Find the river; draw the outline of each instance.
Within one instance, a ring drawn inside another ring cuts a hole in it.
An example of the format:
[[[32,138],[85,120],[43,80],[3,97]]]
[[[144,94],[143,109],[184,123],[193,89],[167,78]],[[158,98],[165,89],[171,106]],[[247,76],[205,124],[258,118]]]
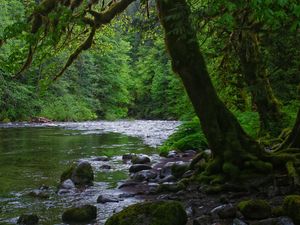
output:
[[[120,121],[110,122],[106,121],[71,123],[34,124],[30,123],[16,123],[0,124],[0,224],[15,224],[19,216],[24,213],[34,213],[40,217],[40,224],[48,225],[61,224],[61,214],[67,208],[84,204],[92,204],[98,207],[98,218],[95,224],[104,224],[105,220],[114,212],[141,200],[131,197],[117,203],[96,204],[96,199],[101,194],[117,196],[123,193],[116,187],[128,178],[128,164],[124,164],[121,159],[122,155],[128,153],[142,153],[151,156],[154,161],[158,158],[156,147],[162,143],[175,130],[179,123],[175,121],[150,121],[134,120],[132,121]],[[80,160],[86,160],[92,164],[95,174],[94,186],[87,189],[64,194],[57,194],[57,188],[61,173],[68,168],[68,164]],[[41,187],[48,187],[49,198],[36,198],[28,196],[29,193]],[[111,159],[107,162],[92,161],[96,156],[107,156]],[[104,170],[100,168],[104,163],[111,166],[112,170]]]

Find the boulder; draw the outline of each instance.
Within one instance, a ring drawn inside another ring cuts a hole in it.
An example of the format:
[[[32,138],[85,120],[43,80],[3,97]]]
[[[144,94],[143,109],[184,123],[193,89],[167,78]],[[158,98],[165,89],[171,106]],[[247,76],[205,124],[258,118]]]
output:
[[[290,218],[286,217],[279,217],[277,218],[270,218],[258,221],[256,221],[250,224],[253,225],[294,225],[293,221]]]
[[[267,218],[271,216],[271,207],[267,201],[258,199],[259,200],[251,200],[243,201],[238,204],[238,208],[239,210],[243,215],[246,219],[256,219],[258,220]]]
[[[145,164],[150,163],[151,159],[150,161],[150,158],[145,155],[137,155],[133,156],[131,160],[132,164]]]
[[[131,160],[135,155],[136,154],[130,153],[129,154],[125,154],[122,156],[122,160],[125,161]]]
[[[100,166],[100,169],[103,169],[108,170],[112,168],[110,165],[105,165],[107,164]]]
[[[177,179],[172,175],[168,175],[170,176],[167,176],[160,180],[160,183],[173,182],[177,181]]]
[[[135,173],[143,170],[151,170],[152,168],[151,166],[143,164],[134,164],[136,165],[132,165],[129,169],[130,174],[131,173]]]
[[[235,218],[236,216],[237,209],[231,204],[224,204],[226,205],[222,205],[217,207],[210,211],[212,212],[209,212],[213,215],[217,215],[219,218],[224,219],[231,218]]]
[[[86,223],[91,222],[91,221],[96,219],[97,217],[97,209],[95,206],[89,205],[84,205],[84,206],[67,209],[63,214],[62,217],[63,222],[68,223]]]
[[[86,161],[82,161],[72,166],[61,175],[61,183],[62,183],[66,180],[71,179],[72,182],[77,186],[82,186],[89,185],[87,186],[93,185],[94,175],[92,167],[90,163]]]
[[[169,151],[167,155],[167,158],[174,158],[178,157],[177,152],[174,150],[170,151]]]
[[[65,180],[65,181],[61,183],[60,188],[63,189],[74,189],[75,187],[75,185],[71,179],[69,179]]]
[[[115,199],[103,196],[104,195],[100,195],[97,199],[97,203],[99,203],[104,204],[110,202],[120,202],[116,199]]]
[[[296,224],[300,224],[300,195],[288,195],[290,196],[286,196],[283,203],[283,208],[285,215],[289,216],[293,221]]]
[[[232,225],[248,225],[248,224],[241,220],[237,218],[236,217],[233,221]]]
[[[144,170],[140,171],[136,173],[134,173],[131,177],[132,180],[141,182],[144,181],[149,181],[156,178],[157,177],[157,173],[153,171],[149,170]]]
[[[180,162],[175,162],[171,167],[171,172],[173,176],[177,178],[181,178],[184,174],[184,173],[188,171],[189,167],[189,163],[188,162],[184,162],[178,161]]]
[[[165,182],[167,183],[163,183],[159,185],[157,189],[157,193],[169,192],[173,192],[174,193],[185,189],[185,185],[182,183],[173,183],[169,182],[171,183]]]
[[[187,216],[185,211],[183,207],[179,202],[175,201],[158,201],[154,202],[146,202],[133,205],[130,206],[118,213],[109,218],[104,225],[142,225],[140,224],[147,225],[186,225],[187,221]]]
[[[24,214],[20,216],[17,221],[17,224],[26,225],[34,225],[38,224],[39,220],[38,216],[33,214]]]

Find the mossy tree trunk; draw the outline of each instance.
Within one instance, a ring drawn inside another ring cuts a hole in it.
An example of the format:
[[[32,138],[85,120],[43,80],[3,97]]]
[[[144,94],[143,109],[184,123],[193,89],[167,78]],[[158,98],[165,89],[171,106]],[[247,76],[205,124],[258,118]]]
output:
[[[258,169],[256,163],[267,158],[266,153],[259,145],[258,143],[246,134],[235,117],[225,106],[218,97],[210,79],[204,59],[199,47],[195,30],[191,27],[190,14],[190,9],[185,0],[157,0],[157,5],[160,19],[165,31],[165,42],[171,58],[173,69],[181,78],[197,115],[200,119],[202,128],[211,149],[213,153],[214,159],[212,163],[207,169],[208,174],[225,174],[232,178],[238,176],[241,170],[246,170]]]
[[[286,148],[296,148],[300,149],[300,109],[299,109],[295,123],[293,128],[290,134],[284,143],[282,144],[281,149]]]
[[[279,135],[284,127],[283,120],[283,115],[280,109],[278,101],[275,97],[267,75],[266,69],[262,62],[262,56],[259,47],[259,42],[257,33],[253,32],[250,30],[241,31],[240,36],[238,42],[238,56],[241,64],[242,72],[243,77],[249,88],[252,98],[252,102],[256,109],[259,114],[260,120],[260,135],[265,135],[267,132],[274,136]]]

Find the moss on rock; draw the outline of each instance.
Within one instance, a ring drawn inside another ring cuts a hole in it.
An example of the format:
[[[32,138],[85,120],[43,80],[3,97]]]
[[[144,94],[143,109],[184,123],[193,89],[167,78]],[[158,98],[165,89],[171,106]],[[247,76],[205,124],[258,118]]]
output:
[[[81,207],[71,208],[67,210],[63,213],[62,218],[63,222],[68,223],[84,223],[89,222],[97,218],[97,209],[95,206],[89,205],[85,205]]]
[[[105,224],[106,225],[142,225],[140,224],[147,225],[185,225],[187,221],[187,216],[185,211],[183,207],[179,202],[173,201],[159,201],[155,202],[149,202],[136,204],[128,207],[116,214],[109,218]]]
[[[285,197],[283,205],[284,212],[287,216],[291,217],[294,223],[296,224],[300,224],[300,195],[290,195]]]
[[[247,201],[243,201],[238,204],[238,208],[243,215],[246,219],[263,219],[267,218],[271,216],[271,207],[269,203],[267,201],[263,200],[245,200]]]

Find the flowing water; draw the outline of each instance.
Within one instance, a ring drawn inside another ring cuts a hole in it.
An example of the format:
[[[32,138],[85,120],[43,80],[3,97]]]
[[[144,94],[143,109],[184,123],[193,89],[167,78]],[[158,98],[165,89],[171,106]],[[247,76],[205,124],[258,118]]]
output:
[[[117,203],[96,204],[96,199],[101,194],[117,196],[123,193],[116,188],[123,181],[128,178],[128,169],[129,165],[122,162],[121,156],[126,153],[141,153],[150,155],[153,160],[157,159],[157,151],[155,147],[162,143],[176,128],[180,123],[173,121],[120,121],[112,122],[100,121],[98,122],[68,123],[34,124],[20,123],[0,124],[0,224],[16,224],[17,218],[24,213],[34,213],[40,217],[40,224],[50,225],[61,224],[61,215],[65,208],[86,204],[96,205],[98,209],[98,218],[96,224],[103,224],[110,215],[124,207],[140,200],[135,198],[126,198]],[[71,193],[57,194],[57,187],[61,173],[67,168],[69,164],[79,160],[88,160],[92,165],[95,172],[95,179],[94,186],[84,190],[77,190]],[[44,186],[48,188],[49,198],[36,198],[28,196],[30,192]],[[107,162],[93,161],[96,156],[107,156],[111,159]],[[105,163],[111,166],[112,170],[104,170],[99,167]]]

